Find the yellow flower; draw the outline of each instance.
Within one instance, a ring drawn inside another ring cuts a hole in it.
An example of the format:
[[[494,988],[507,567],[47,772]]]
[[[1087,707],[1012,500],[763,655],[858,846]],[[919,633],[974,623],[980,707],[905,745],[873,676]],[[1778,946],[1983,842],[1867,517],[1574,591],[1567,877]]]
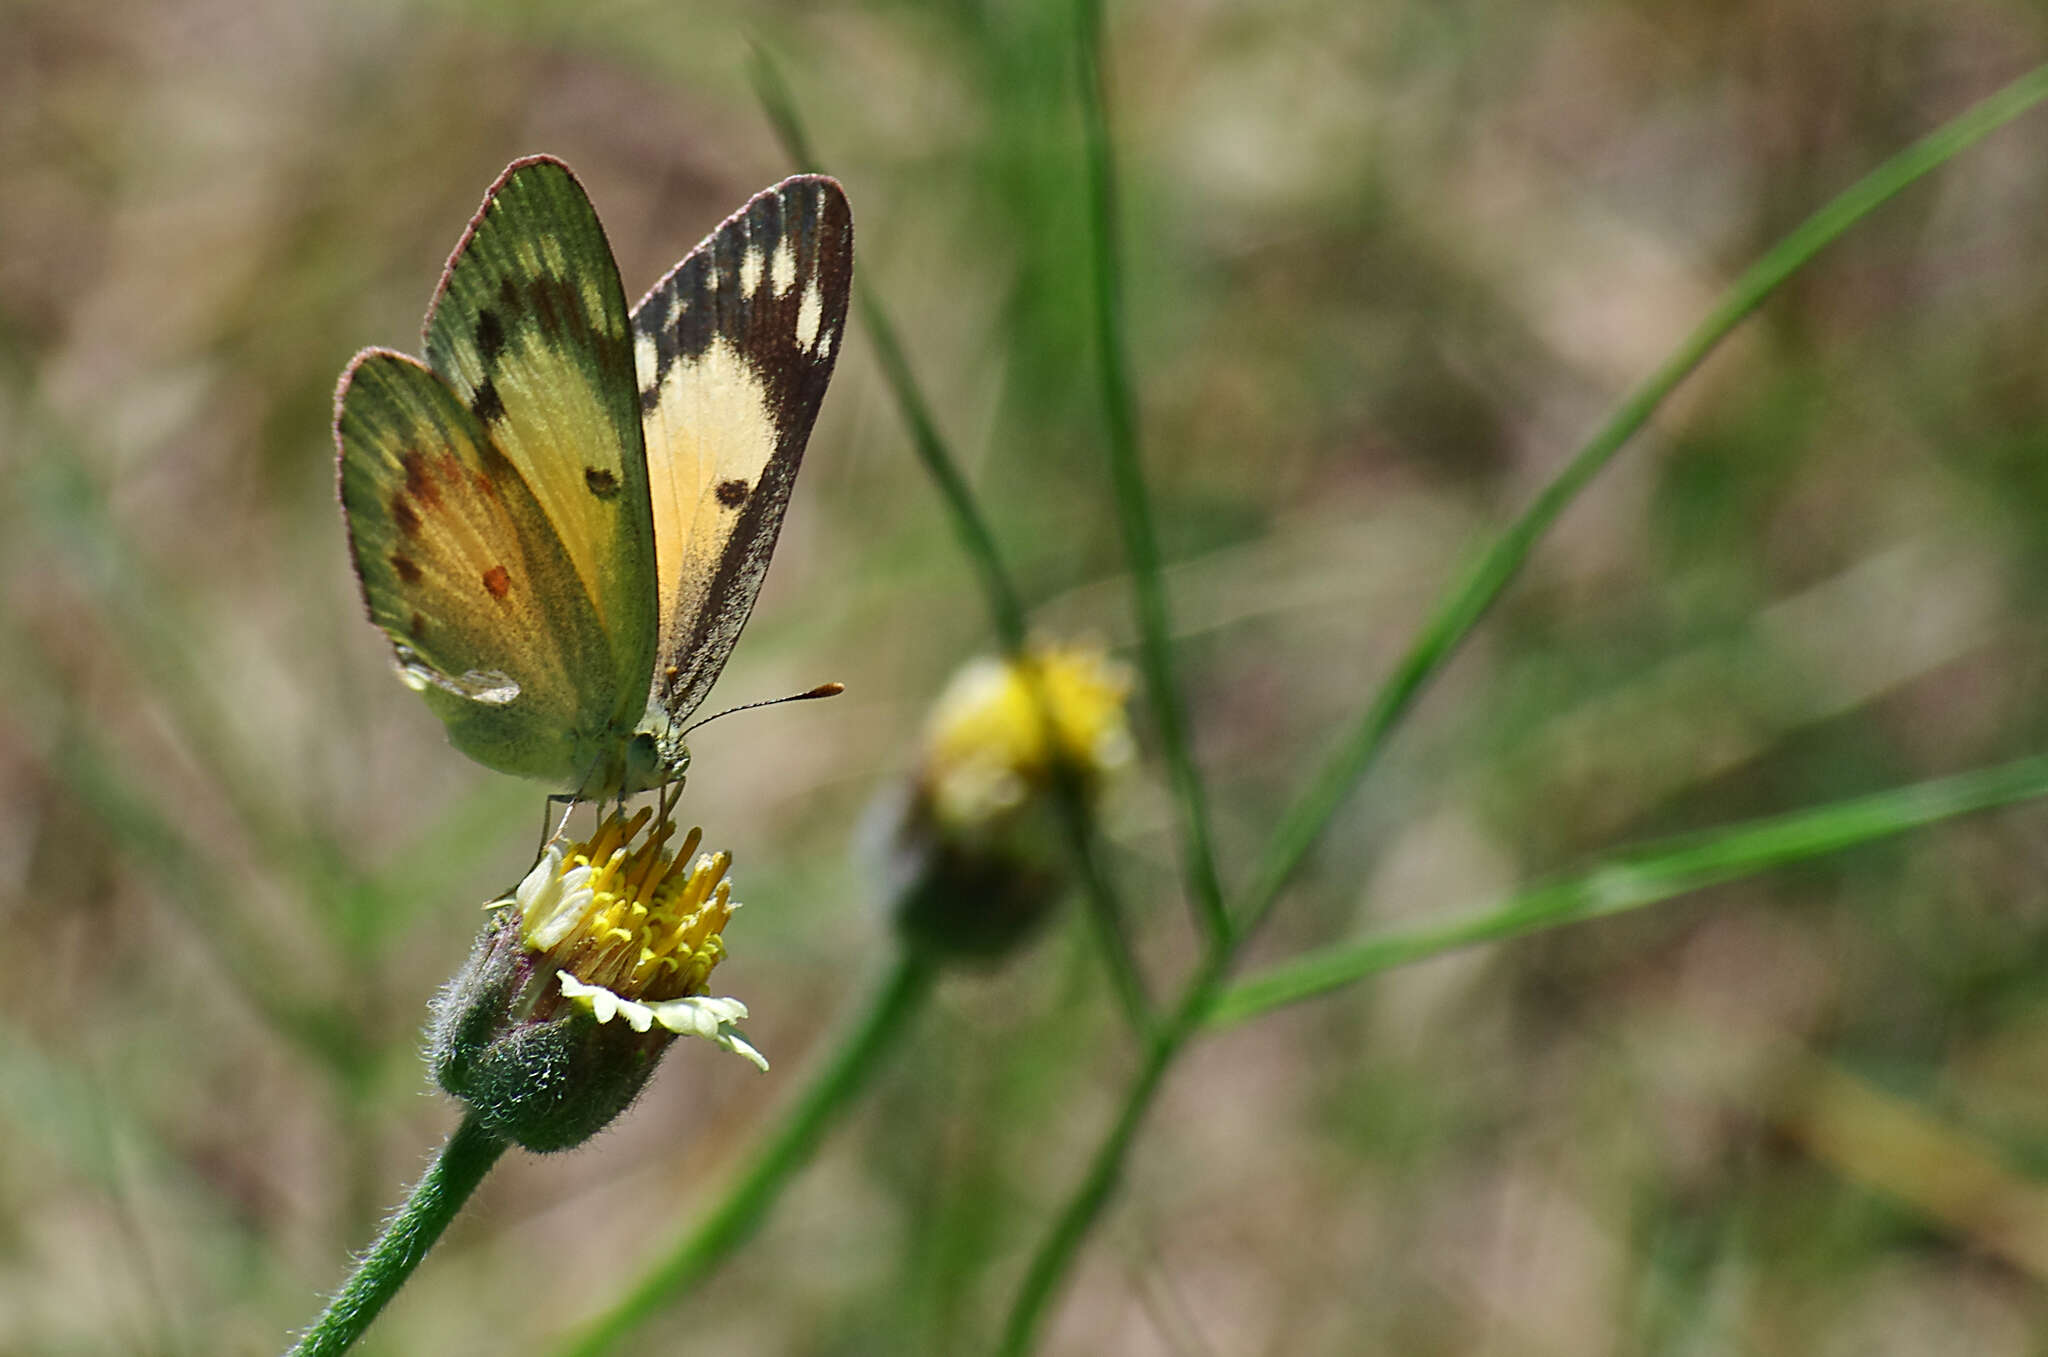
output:
[[[1091,802],[1114,772],[1131,762],[1135,748],[1123,707],[1132,687],[1129,672],[1094,646],[1039,644],[1021,661],[978,659],[961,668],[933,706],[914,779],[894,810],[891,867],[895,919],[904,939],[931,954],[960,961],[995,961],[1028,940],[1064,891],[1072,848],[1054,793],[1056,781],[1064,777]]]
[[[614,812],[587,842],[550,846],[509,898],[496,903],[518,907],[520,941],[558,981],[560,996],[604,1023],[619,1019],[641,1034],[658,1025],[673,1034],[703,1036],[767,1069],[767,1061],[734,1030],[747,1011],[738,1000],[704,996],[708,976],[724,954],[722,931],[739,904],[732,897],[729,853],[697,854],[702,830],[691,828],[679,849],[668,851],[676,827],[666,819],[636,847],[632,844],[653,813],[645,807],[629,818]]]
[[[919,782],[934,816],[943,829],[973,831],[985,828],[1047,789],[1061,763],[1091,792],[1109,774],[1131,762],[1134,746],[1123,708],[1132,687],[1129,671],[1094,647],[1036,645],[1022,661],[981,658],[961,668],[938,699],[927,725]]]
[[[609,816],[586,843],[551,844],[516,889],[495,902],[467,962],[435,998],[427,1052],[436,1081],[494,1133],[537,1153],[563,1150],[587,1141],[632,1103],[677,1035],[701,1036],[767,1069],[766,1061],[736,1031],[746,1006],[704,993],[710,973],[724,954],[722,932],[735,908],[727,854],[695,854],[702,834],[692,829],[677,853],[668,851],[675,829],[666,819],[636,845],[650,812]]]

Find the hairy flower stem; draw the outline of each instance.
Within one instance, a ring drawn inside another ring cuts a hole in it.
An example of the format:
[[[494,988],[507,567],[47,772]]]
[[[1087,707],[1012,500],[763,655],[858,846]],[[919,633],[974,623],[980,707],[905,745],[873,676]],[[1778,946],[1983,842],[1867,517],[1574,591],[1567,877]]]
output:
[[[316,1322],[290,1351],[287,1357],[334,1357],[350,1348],[410,1276],[508,1146],[471,1116],[458,1126],[398,1212],[390,1220]]]

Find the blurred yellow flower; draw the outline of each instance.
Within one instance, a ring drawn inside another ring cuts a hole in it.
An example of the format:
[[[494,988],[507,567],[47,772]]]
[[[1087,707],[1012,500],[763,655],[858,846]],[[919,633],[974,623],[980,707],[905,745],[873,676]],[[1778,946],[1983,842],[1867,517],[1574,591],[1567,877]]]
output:
[[[1124,710],[1133,683],[1128,670],[1095,646],[1038,644],[1020,661],[976,659],[959,670],[933,705],[910,786],[894,807],[891,878],[898,929],[908,941],[934,955],[965,961],[1000,959],[1026,941],[1065,891],[1072,846],[1055,794],[1057,778],[1067,777],[1086,802],[1096,800],[1110,775],[1134,760],[1134,743]]]
[[[1129,671],[1095,647],[1038,645],[1020,662],[982,657],[961,668],[937,700],[926,728],[919,781],[933,815],[945,830],[983,829],[1049,786],[1059,761],[1091,792],[1105,776],[1131,762],[1135,748],[1123,708],[1133,686]]]

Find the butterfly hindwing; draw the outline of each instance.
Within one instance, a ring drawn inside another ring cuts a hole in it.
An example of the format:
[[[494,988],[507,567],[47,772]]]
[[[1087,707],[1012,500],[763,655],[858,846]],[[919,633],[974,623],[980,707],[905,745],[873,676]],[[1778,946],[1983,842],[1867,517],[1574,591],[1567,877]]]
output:
[[[697,706],[721,671],[758,595],[807,440],[824,394],[843,333],[851,285],[853,223],[839,184],[821,175],[794,177],[758,195],[708,237],[639,303],[631,318],[657,558],[658,620],[653,696],[677,722]]]
[[[549,157],[534,157],[512,164],[491,189],[447,267],[425,326],[426,357],[523,480],[557,537],[607,642],[608,657],[598,669],[575,677],[580,684],[604,686],[615,701],[608,728],[630,731],[644,709],[653,661],[655,618],[654,541],[632,345],[624,293],[608,242],[587,197],[566,166]]]
[[[564,546],[519,472],[493,444],[484,425],[440,376],[404,354],[368,349],[346,370],[337,398],[340,488],[352,552],[368,611],[393,643],[402,677],[425,696],[458,747],[491,767],[563,783],[578,777],[619,704],[608,643]]]

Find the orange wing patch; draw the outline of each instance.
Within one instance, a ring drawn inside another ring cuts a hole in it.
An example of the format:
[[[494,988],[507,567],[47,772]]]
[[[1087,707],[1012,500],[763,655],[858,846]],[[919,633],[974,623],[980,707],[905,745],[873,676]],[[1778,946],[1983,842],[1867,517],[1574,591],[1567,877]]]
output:
[[[337,416],[342,496],[353,554],[371,619],[390,636],[402,676],[428,698],[458,746],[494,767],[569,784],[579,777],[618,704],[607,643],[573,565],[523,479],[445,382],[417,361],[396,353],[369,350],[343,377]]]

